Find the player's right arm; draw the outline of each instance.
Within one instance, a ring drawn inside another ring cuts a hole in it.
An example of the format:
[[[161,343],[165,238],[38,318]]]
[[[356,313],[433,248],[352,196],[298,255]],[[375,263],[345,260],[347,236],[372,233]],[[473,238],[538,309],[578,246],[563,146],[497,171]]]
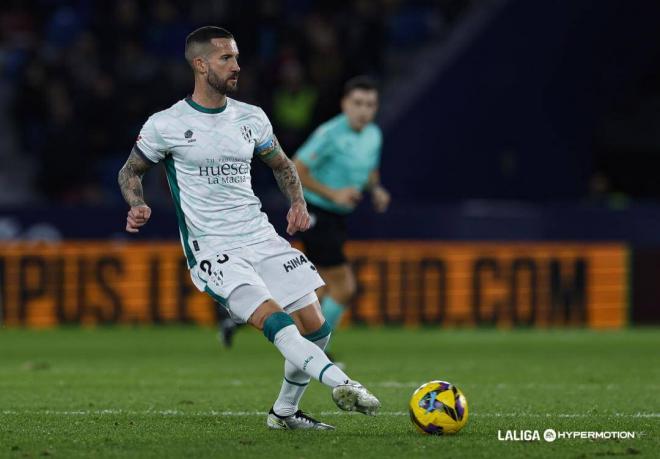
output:
[[[155,164],[145,159],[134,146],[126,162],[118,174],[118,181],[120,189],[125,200],[130,207],[127,217],[126,232],[135,233],[139,232],[139,228],[147,222],[151,214],[151,210],[144,201],[142,182],[142,178],[147,171],[152,168]]]
[[[337,189],[326,186],[316,179],[312,174],[309,168],[300,158],[296,158],[294,161],[303,187],[339,205],[351,208],[354,208],[359,202],[361,198],[361,192],[356,188],[350,187]]]

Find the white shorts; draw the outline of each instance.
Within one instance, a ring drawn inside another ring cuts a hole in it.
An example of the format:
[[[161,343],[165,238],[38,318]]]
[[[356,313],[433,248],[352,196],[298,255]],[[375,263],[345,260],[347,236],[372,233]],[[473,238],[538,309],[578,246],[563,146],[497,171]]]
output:
[[[206,292],[229,311],[233,319],[239,322],[246,322],[259,305],[269,299],[273,299],[287,312],[294,312],[286,308],[325,284],[314,266],[303,253],[293,247],[283,238],[276,236],[265,241],[198,258],[198,262],[191,270],[191,276],[194,284],[201,292]],[[251,301],[247,301],[244,294],[239,301],[232,301],[231,294],[241,285],[260,287],[247,290],[253,292]]]

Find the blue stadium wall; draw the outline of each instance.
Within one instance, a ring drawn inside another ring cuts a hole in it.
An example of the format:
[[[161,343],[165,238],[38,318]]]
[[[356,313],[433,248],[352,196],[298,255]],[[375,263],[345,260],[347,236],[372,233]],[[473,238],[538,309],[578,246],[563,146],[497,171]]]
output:
[[[497,15],[420,96],[387,127],[383,172],[384,180],[392,184],[399,196],[419,201],[431,201],[470,197],[541,199],[577,199],[586,195],[588,179],[593,170],[592,153],[595,129],[603,112],[609,109],[623,90],[629,89],[649,65],[654,65],[660,55],[660,28],[656,25],[660,12],[660,2],[613,0],[545,1],[515,0],[506,3]],[[409,62],[411,73],[417,66],[433,64]]]

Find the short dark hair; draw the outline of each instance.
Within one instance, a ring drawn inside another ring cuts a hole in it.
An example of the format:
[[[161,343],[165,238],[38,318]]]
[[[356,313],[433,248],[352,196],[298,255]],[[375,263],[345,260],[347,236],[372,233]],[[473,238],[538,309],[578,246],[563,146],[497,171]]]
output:
[[[212,26],[203,26],[193,31],[187,36],[185,44],[185,56],[188,61],[192,63],[192,59],[197,56],[192,55],[193,49],[196,45],[203,45],[209,43],[212,39],[221,38],[226,38],[233,39],[234,37],[232,33],[222,27]]]
[[[373,78],[369,76],[365,75],[360,75],[351,78],[345,83],[343,93],[344,97],[350,94],[353,90],[357,89],[366,90],[371,90],[378,91],[378,85],[377,81]]]

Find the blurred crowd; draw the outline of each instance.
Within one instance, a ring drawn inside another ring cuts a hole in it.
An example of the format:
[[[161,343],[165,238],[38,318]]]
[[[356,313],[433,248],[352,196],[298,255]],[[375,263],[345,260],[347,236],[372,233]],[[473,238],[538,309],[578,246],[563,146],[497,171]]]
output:
[[[5,1],[0,8],[0,186],[3,190],[2,204],[46,203],[95,204],[122,202],[116,184],[116,174],[130,150],[142,123],[153,113],[188,95],[192,88],[192,74],[183,57],[184,37],[198,26],[212,24],[226,27],[236,36],[241,54],[240,92],[234,97],[262,106],[270,116],[280,140],[289,153],[294,152],[315,125],[338,113],[342,83],[350,76],[369,73],[384,82],[397,60],[391,56],[404,55],[432,40],[441,40],[449,25],[468,7],[470,0],[401,1],[397,0],[316,1],[308,0],[189,0],[185,2],[120,0],[111,2],[41,0],[37,1]]]

